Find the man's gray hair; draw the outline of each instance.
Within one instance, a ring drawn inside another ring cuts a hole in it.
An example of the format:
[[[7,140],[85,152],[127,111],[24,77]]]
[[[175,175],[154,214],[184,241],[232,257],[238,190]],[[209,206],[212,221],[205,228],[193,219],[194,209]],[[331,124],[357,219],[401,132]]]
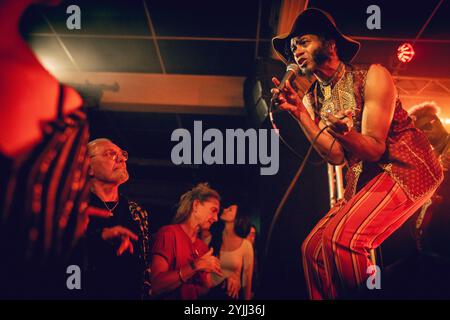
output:
[[[87,146],[88,151],[88,155],[91,156],[93,155],[95,147],[100,143],[105,142],[113,143],[112,141],[106,138],[98,138],[89,142]]]

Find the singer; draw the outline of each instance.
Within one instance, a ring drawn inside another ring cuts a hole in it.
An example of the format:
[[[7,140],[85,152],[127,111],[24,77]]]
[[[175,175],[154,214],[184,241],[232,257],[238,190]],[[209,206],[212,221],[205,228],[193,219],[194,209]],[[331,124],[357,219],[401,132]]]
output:
[[[425,135],[415,127],[400,101],[390,73],[382,66],[357,67],[349,64],[358,52],[360,44],[339,31],[332,17],[324,11],[312,8],[304,11],[297,17],[290,32],[273,38],[273,47],[285,64],[297,63],[300,74],[316,78],[302,99],[292,87],[289,81],[284,84],[274,78],[273,100],[281,109],[290,111],[298,120],[305,135],[311,141],[320,134],[313,147],[330,163],[336,165],[346,163],[347,168],[344,198],[333,207],[312,230],[302,245],[303,264],[310,297],[314,299],[334,299],[354,296],[366,288],[367,269],[370,264],[369,253],[372,248],[376,248],[407,220],[432,195],[443,179],[442,169]]]

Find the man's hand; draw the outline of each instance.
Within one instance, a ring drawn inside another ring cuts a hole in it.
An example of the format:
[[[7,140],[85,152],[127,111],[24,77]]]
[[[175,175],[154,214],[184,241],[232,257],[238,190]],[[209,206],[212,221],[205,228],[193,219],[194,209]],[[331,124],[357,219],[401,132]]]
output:
[[[119,256],[122,255],[125,251],[129,250],[130,254],[133,254],[134,252],[134,248],[131,242],[129,237],[123,235],[121,244],[116,253],[118,257]]]
[[[229,276],[226,280],[227,290],[227,295],[234,299],[238,299],[239,297],[240,285],[240,281],[233,276]]]
[[[210,250],[201,257],[195,262],[196,268],[198,270],[209,272],[213,272],[220,276],[223,276],[222,271],[220,266],[220,262],[218,258],[212,255],[213,253],[213,249],[211,248]]]
[[[128,229],[119,225],[111,228],[104,228],[102,232],[102,239],[106,241],[110,241],[120,239],[121,243],[116,253],[117,253],[118,257],[128,250],[132,255],[134,252],[134,248],[130,240],[136,241],[138,240],[138,236]]]
[[[283,110],[290,111],[295,117],[299,119],[302,112],[308,113],[305,107],[302,102],[300,97],[297,93],[292,87],[289,81],[286,81],[284,88],[281,91],[276,88],[272,88],[271,92],[273,95],[272,99],[275,105],[279,107]],[[277,78],[273,77],[272,81],[276,87],[281,83]]]
[[[110,211],[108,210],[97,208],[98,207],[88,206],[87,202],[80,204],[80,212],[77,217],[77,223],[74,236],[76,242],[86,233],[89,223],[91,217],[96,217],[105,218],[110,217]]]

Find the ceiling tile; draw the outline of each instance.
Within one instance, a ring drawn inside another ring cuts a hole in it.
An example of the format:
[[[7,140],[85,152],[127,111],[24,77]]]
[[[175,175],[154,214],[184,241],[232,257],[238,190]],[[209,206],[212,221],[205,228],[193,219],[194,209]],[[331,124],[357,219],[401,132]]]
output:
[[[377,30],[369,30],[366,24],[367,20],[371,14],[366,13],[369,6],[375,4],[373,0],[342,0],[338,1],[320,0],[311,0],[308,7],[317,7],[329,12],[332,15],[341,31],[351,35],[361,35],[375,37],[414,38],[420,30],[422,26],[426,21],[439,0],[432,0],[423,2],[419,5],[412,5],[409,0],[384,1],[378,3],[381,14],[381,29]]]
[[[20,24],[20,28],[21,34],[26,36],[31,33],[50,33],[51,31],[42,14],[42,11],[38,8],[33,6],[27,9],[21,18]]]
[[[256,36],[258,0],[205,1],[177,1],[175,5],[172,1],[163,1],[156,0],[152,1],[147,1],[150,14],[158,36],[184,36],[199,37],[254,38]]]
[[[183,74],[196,74],[242,76],[246,76],[253,66],[255,49],[255,42],[234,42],[212,41],[159,41],[160,50],[168,73]]]
[[[70,60],[55,37],[53,36],[34,36],[30,35],[27,40],[33,51],[44,66],[51,72],[58,71],[56,70],[70,71],[75,70],[75,67]]]
[[[422,38],[441,39],[449,39],[450,31],[450,25],[449,21],[450,13],[450,1],[444,1],[424,31]]]
[[[78,0],[58,6],[54,8],[47,8],[44,12],[55,29],[57,33],[66,34],[90,34],[113,35],[132,35],[149,36],[150,34],[146,18],[142,1],[134,0],[120,0],[98,1]],[[81,30],[69,30],[66,25],[67,20],[70,15],[66,13],[67,7],[72,4],[79,5],[81,13]]]
[[[75,38],[62,36],[63,41],[79,66],[82,71],[127,72],[137,72],[158,73],[162,72],[157,57],[153,42],[151,40],[125,39],[105,39]]]

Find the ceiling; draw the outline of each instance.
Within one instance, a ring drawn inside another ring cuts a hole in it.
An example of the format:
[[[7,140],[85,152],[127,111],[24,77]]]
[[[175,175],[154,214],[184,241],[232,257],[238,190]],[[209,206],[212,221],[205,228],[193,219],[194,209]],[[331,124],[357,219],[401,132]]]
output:
[[[148,81],[149,91],[159,92],[160,87],[149,87],[172,75],[196,75],[209,76],[219,80],[232,76],[238,87],[242,87],[242,79],[253,72],[256,58],[272,57],[270,39],[278,32],[280,24],[291,25],[295,12],[287,17],[280,14],[285,6],[292,8],[297,12],[306,7],[318,7],[331,13],[342,31],[362,42],[361,50],[353,63],[362,64],[381,63],[394,72],[405,107],[429,99],[436,100],[447,109],[446,105],[450,105],[450,62],[450,24],[447,20],[450,15],[450,0],[429,0],[413,6],[408,0],[377,1],[381,14],[381,30],[369,30],[365,24],[369,16],[367,9],[374,2],[366,0],[342,0],[338,1],[320,0],[250,0],[240,1],[234,0],[219,2],[212,1],[110,0],[79,0],[66,2],[56,8],[35,8],[28,11],[23,20],[22,31],[43,64],[62,81],[74,84],[72,80],[89,79],[94,75],[106,75],[99,83],[110,86],[123,81],[122,73],[132,74],[135,79],[131,84],[145,82],[139,75],[149,74],[160,77]],[[133,100],[140,92],[135,92],[119,98],[120,92],[110,97],[107,89],[100,105],[108,109],[107,105],[117,101],[124,105],[121,111],[162,112],[153,101],[148,103],[152,108],[135,108],[131,106],[142,102]],[[233,107],[235,114],[243,111],[242,89],[224,93],[219,104]],[[404,42],[413,43],[416,55],[409,64],[399,64],[396,58],[396,49]],[[81,11],[81,30],[69,30],[65,24],[70,14],[66,13],[67,6],[77,4]],[[174,106],[187,104],[180,99],[176,102],[159,101],[159,105],[169,105],[163,112],[178,112]],[[188,78],[184,87],[194,83],[197,89],[203,85]],[[197,110],[187,110],[183,113],[203,113],[205,108]],[[201,105],[200,99],[193,99],[188,104]],[[210,110],[214,105],[203,101]],[[129,100],[129,104],[123,104],[125,100]]]
[[[30,34],[29,41],[40,57],[44,56],[50,66],[60,70],[74,70],[104,72],[124,72],[245,76],[249,71],[256,56],[267,55],[273,30],[271,12],[277,12],[276,8],[280,4],[255,0],[218,2],[214,1],[140,1],[133,0],[120,1],[89,1],[71,1],[70,4],[77,4],[81,10],[81,30],[67,30],[66,21],[69,16],[65,11],[69,3],[58,7],[30,11],[26,18],[23,30],[24,34]]]
[[[67,2],[55,8],[31,9],[24,18],[22,30],[38,55],[50,69],[97,72],[123,72],[246,76],[251,70],[254,59],[259,56],[268,56],[270,52],[270,40],[277,32],[280,7],[284,2],[297,2],[324,9],[332,14],[343,32],[362,41],[362,48],[355,62],[360,63],[382,63],[389,67],[390,59],[400,43],[407,41],[412,42],[441,0],[424,1],[419,5],[411,5],[410,1],[402,0],[377,2],[381,10],[381,30],[369,30],[366,26],[367,8],[374,1],[358,0],[266,1],[262,0],[228,1],[157,1],[80,0]],[[416,56],[402,75],[434,77],[447,77],[450,72],[450,64],[443,59],[450,55],[450,25],[447,20],[450,13],[450,2],[444,0],[415,44]],[[77,4],[81,10],[81,30],[69,30],[66,26],[66,20],[70,15],[65,12],[69,4]]]
[[[420,1],[420,3],[401,0],[391,1],[369,1],[365,0],[353,1],[345,0],[337,1],[315,0],[309,2],[311,6],[316,6],[332,13],[340,28],[344,33],[350,35],[361,42],[361,49],[354,63],[380,63],[391,68],[391,58],[397,62],[395,53],[398,46],[405,42],[412,43],[434,10],[441,0]],[[450,54],[450,24],[448,20],[450,12],[450,1],[443,1],[414,45],[416,54],[414,58],[400,74],[404,76],[443,77],[449,77],[450,71],[450,64],[445,60]],[[371,15],[365,12],[371,4],[379,4],[381,16],[381,29],[369,30],[366,25],[366,20]]]
[[[174,144],[170,139],[171,131],[181,127],[192,130],[193,120],[202,120],[204,127],[227,128],[244,128],[248,125],[245,118],[242,83],[244,79],[254,71],[256,58],[268,59],[272,56],[270,40],[277,32],[285,17],[279,14],[284,6],[294,4],[298,7],[318,7],[330,12],[343,32],[362,42],[362,48],[354,62],[364,64],[381,63],[395,72],[395,49],[403,42],[414,43],[416,55],[408,65],[396,70],[396,77],[400,92],[409,104],[430,99],[438,100],[450,119],[450,23],[450,1],[443,1],[415,44],[414,40],[425,24],[440,0],[421,1],[418,5],[405,0],[377,1],[381,11],[381,30],[368,30],[366,8],[375,1],[357,0],[268,1],[262,0],[192,1],[133,0],[85,1],[74,0],[53,8],[33,8],[23,17],[21,31],[42,63],[62,81],[76,85],[81,90],[87,90],[96,84],[103,92],[99,105],[90,111],[92,137],[108,136],[130,152],[129,166],[134,181],[128,187],[135,198],[153,208],[166,211],[193,182],[207,180],[225,190],[230,190],[248,198],[256,182],[251,179],[252,173],[247,166],[193,166],[175,167],[170,160],[170,151]],[[77,4],[81,10],[81,30],[67,30],[67,6]],[[171,87],[176,79],[177,87]]]

